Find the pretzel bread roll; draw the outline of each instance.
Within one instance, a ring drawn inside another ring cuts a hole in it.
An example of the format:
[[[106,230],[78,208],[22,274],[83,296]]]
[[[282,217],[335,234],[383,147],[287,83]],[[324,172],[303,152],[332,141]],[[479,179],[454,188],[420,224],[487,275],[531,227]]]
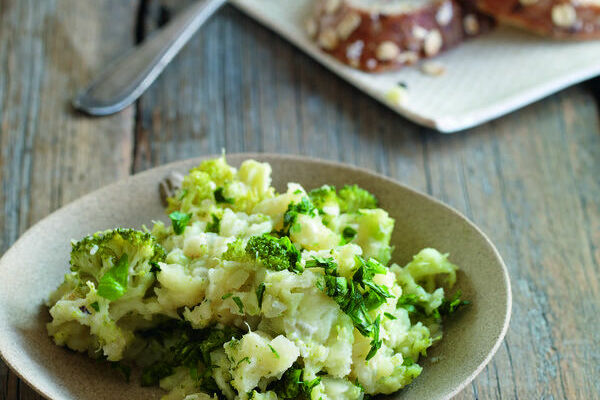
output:
[[[468,38],[490,29],[493,20],[479,13],[469,1],[458,2],[454,0],[317,0],[313,17],[307,21],[307,31],[316,41],[321,48],[346,64],[365,71],[374,72],[398,69],[406,65],[413,64],[422,58],[434,57],[443,51],[456,45]]]

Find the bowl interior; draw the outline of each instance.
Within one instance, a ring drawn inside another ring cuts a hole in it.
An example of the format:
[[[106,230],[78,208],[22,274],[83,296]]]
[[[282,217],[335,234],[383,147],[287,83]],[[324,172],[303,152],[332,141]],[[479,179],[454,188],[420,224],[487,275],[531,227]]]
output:
[[[68,268],[70,240],[100,230],[118,226],[138,228],[155,220],[166,219],[158,194],[158,182],[173,170],[185,173],[202,159],[196,159],[169,164],[132,177],[94,192],[57,211],[34,226],[22,236],[0,261],[0,354],[17,373],[43,395],[51,399],[111,400],[115,398],[142,399],[160,398],[161,392],[156,389],[141,388],[134,375],[130,384],[125,383],[116,373],[82,355],[55,346],[46,333],[45,324],[50,320],[44,302],[46,297],[62,280]],[[338,187],[355,183],[376,194],[381,204],[396,221],[392,242],[395,246],[393,261],[402,265],[423,247],[433,247],[450,254],[450,260],[461,267],[457,286],[473,304],[445,325],[444,339],[430,351],[421,376],[399,393],[388,397],[395,399],[442,399],[450,397],[470,382],[489,360],[502,340],[508,324],[511,303],[510,288],[506,268],[494,247],[478,229],[455,211],[430,198],[386,178],[363,170],[344,165],[297,157],[259,154],[239,154],[227,156],[229,163],[238,166],[243,159],[252,158],[270,162],[273,168],[273,184],[280,191],[285,190],[287,182],[298,182],[308,190],[328,183]]]

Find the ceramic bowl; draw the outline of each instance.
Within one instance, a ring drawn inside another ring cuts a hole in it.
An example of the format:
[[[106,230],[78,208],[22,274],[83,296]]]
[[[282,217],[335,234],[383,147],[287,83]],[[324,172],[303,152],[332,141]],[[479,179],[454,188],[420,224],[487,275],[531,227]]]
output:
[[[158,194],[158,182],[172,171],[186,172],[202,160],[194,159],[165,165],[139,174],[91,193],[55,212],[28,230],[0,260],[0,354],[10,368],[42,395],[51,399],[71,400],[158,399],[162,392],[155,388],[142,388],[134,378],[128,385],[111,369],[80,354],[55,346],[47,335],[45,325],[49,320],[47,309],[43,304],[48,294],[58,286],[67,270],[71,240],[97,231],[117,227],[140,227],[154,220],[166,219]],[[493,245],[477,227],[456,211],[428,196],[415,191],[383,176],[351,166],[300,157],[260,154],[233,154],[226,158],[236,167],[245,159],[252,158],[271,163],[273,170],[273,185],[280,191],[285,190],[286,182],[297,182],[309,189],[328,183],[337,187],[354,183],[374,193],[396,222],[392,241],[395,247],[393,261],[403,265],[423,247],[432,247],[451,254],[450,260],[461,267],[457,286],[473,304],[445,324],[443,340],[429,351],[429,356],[424,362],[424,372],[409,386],[387,399],[447,399],[460,391],[484,368],[498,348],[507,330],[511,307],[510,283],[505,265]]]

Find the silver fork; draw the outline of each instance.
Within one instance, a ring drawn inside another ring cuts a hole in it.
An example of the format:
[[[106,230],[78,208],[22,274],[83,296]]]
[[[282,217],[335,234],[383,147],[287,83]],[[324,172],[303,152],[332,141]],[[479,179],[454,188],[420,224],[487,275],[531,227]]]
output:
[[[210,16],[224,4],[227,0],[199,0],[186,8],[162,29],[151,36],[140,45],[132,49],[107,66],[89,85],[74,98],[73,106],[77,109],[94,116],[102,116],[116,113],[134,102],[153,82],[181,49]]]

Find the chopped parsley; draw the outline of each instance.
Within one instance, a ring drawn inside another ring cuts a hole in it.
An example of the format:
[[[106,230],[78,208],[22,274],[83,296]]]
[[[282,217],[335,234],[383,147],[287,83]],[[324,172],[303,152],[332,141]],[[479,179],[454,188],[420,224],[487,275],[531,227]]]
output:
[[[459,289],[451,298],[444,298],[440,306],[428,313],[423,305],[415,294],[404,294],[398,299],[397,308],[403,308],[407,310],[411,319],[415,318],[418,320],[423,320],[431,318],[436,321],[440,321],[444,318],[454,313],[458,309],[466,305],[470,304],[470,301],[465,300],[461,300],[462,293]]]
[[[379,314],[373,324],[373,329],[372,340],[370,344],[371,348],[369,352],[366,357],[367,361],[374,357],[379,349],[381,348],[382,342],[379,337],[380,331],[380,316]]]
[[[212,222],[209,222],[206,227],[206,232],[209,232],[219,234],[220,230],[220,219],[214,214],[212,214]]]
[[[262,306],[262,305],[264,294],[266,287],[264,282],[260,284],[259,284],[256,290],[256,294],[257,298],[258,306],[260,309]]]
[[[342,232],[342,245],[350,242],[356,237],[357,233],[357,231],[351,227],[347,226],[349,227],[344,228]]]
[[[396,320],[397,318],[397,317],[388,312],[384,312],[384,316],[391,320]]]
[[[226,294],[221,297],[222,299],[223,300],[224,300],[233,296],[233,293],[228,293]]]
[[[232,204],[234,203],[234,199],[230,198],[226,198],[224,194],[224,188],[222,187],[218,187],[214,192],[214,197],[216,202],[219,203],[223,203]]]
[[[179,194],[178,199],[180,201],[187,196],[188,192],[188,189],[185,189],[185,188],[181,190]]]
[[[283,235],[289,235],[290,231],[293,232],[298,231],[299,227],[296,223],[299,214],[303,214],[311,216],[316,216],[316,208],[308,197],[304,197],[297,203],[290,203],[284,215],[283,222],[283,229],[280,233]]]
[[[191,219],[192,214],[183,213],[179,211],[175,211],[168,215],[172,222],[173,229],[176,235],[180,235],[183,233],[186,227],[189,223]]]
[[[310,398],[310,395],[314,387],[320,383],[321,379],[320,377],[307,381],[302,380],[303,372],[302,368],[295,362],[283,375],[279,381],[274,381],[267,386],[267,390],[270,390],[276,393],[278,399],[284,400]]]
[[[273,354],[279,359],[280,357],[277,351],[269,344],[268,345],[268,346]]]
[[[211,375],[211,353],[215,350],[223,347],[225,343],[235,338],[241,337],[241,331],[227,327],[220,329],[214,326],[203,329],[193,329],[189,323],[177,320],[170,320],[154,328],[138,332],[147,344],[147,349],[155,355],[155,361],[142,369],[141,382],[142,386],[158,386],[160,380],[173,374],[177,367],[184,367],[188,369],[192,377],[197,381],[200,388],[214,394],[218,389]],[[207,366],[204,372],[198,373],[198,366],[200,362]]]
[[[445,298],[440,306],[437,310],[442,318],[450,315],[463,306],[471,304],[471,302],[466,300],[461,300],[462,293],[459,289],[451,298]]]
[[[116,265],[111,268],[103,275],[98,284],[98,290],[97,288],[98,295],[112,301],[121,297],[126,293],[128,284],[128,277],[129,263],[127,254],[123,254],[116,263]]]
[[[337,275],[337,266],[335,263],[333,258],[329,257],[330,258],[318,257],[314,256],[311,260],[307,260],[305,264],[306,268],[323,268],[326,275],[333,275],[333,276]]]
[[[241,298],[237,296],[233,296],[232,299],[236,304],[238,307],[240,314],[244,314],[244,308]]]
[[[92,303],[91,302],[90,307],[93,309],[97,312],[100,310],[99,303],[97,301]]]
[[[337,275],[337,268],[332,259],[314,258],[307,263],[307,267],[324,267],[325,274],[322,279],[317,281],[317,287],[329,296],[340,306],[341,310],[350,317],[355,327],[363,336],[372,338],[370,351],[367,360],[373,357],[381,346],[381,342],[379,338],[380,322],[380,316],[373,322],[369,316],[368,311],[376,308],[385,302],[387,298],[393,297],[387,287],[375,283],[372,278],[377,274],[387,273],[387,269],[374,259],[365,260],[357,256],[355,261],[359,267],[353,276],[352,280]]]
[[[246,363],[251,364],[251,361],[249,357],[245,357],[243,358],[237,362],[235,368],[237,368],[244,362],[248,362]]]
[[[160,265],[155,261],[150,261],[149,263],[151,267],[150,270],[150,272],[155,273],[155,274],[161,271]]]

